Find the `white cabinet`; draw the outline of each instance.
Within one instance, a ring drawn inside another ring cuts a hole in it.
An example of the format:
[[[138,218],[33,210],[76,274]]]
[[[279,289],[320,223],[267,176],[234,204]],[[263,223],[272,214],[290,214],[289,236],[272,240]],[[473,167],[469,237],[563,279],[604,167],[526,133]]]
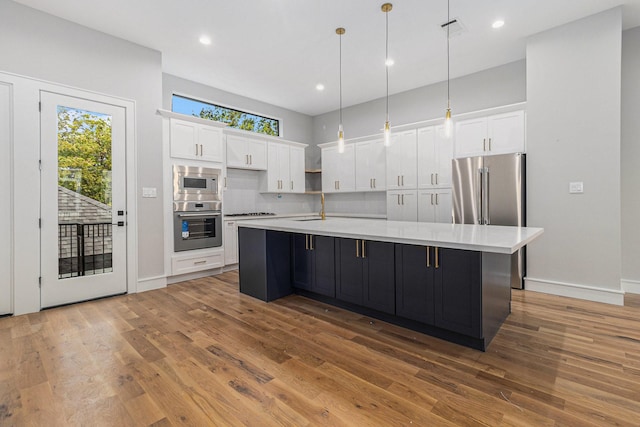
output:
[[[429,190],[418,190],[418,222],[427,222],[452,223],[452,189],[433,189]]]
[[[380,139],[379,140],[363,141],[355,144],[355,180],[356,191],[386,191],[386,151],[384,145],[384,140]]]
[[[525,151],[525,119],[523,110],[515,111],[456,122],[455,143],[455,154],[457,158],[463,157],[512,153]]]
[[[225,220],[224,223],[223,235],[224,245],[224,265],[229,265],[238,263],[238,225],[237,221],[233,220]]]
[[[172,118],[170,121],[170,147],[171,157],[218,162],[223,162],[222,130],[218,128],[192,122]]]
[[[387,220],[404,221],[417,221],[417,190],[407,190],[403,191],[387,191]]]
[[[418,129],[417,144],[418,174],[418,188],[435,188],[450,187],[452,182],[451,175],[451,162],[453,155],[453,140],[444,136],[444,126],[434,126],[430,127]]]
[[[349,192],[355,192],[355,144],[349,144],[345,146],[344,153],[339,153],[337,146],[328,147],[322,149],[322,188],[324,193]]]
[[[176,255],[172,256],[172,275],[176,275],[189,273],[216,268],[224,267],[224,254],[221,248],[211,251],[190,251],[186,254]]]
[[[400,189],[413,189],[417,188],[417,162],[416,158],[417,142],[417,134],[416,130],[411,130],[392,134],[390,145],[386,151],[387,189],[391,190]]]
[[[263,187],[263,191],[281,193],[285,192],[294,193],[305,193],[305,180],[304,163],[305,159],[303,147],[291,146],[287,144],[273,142],[269,142],[267,149],[267,161],[266,188]]]
[[[226,134],[227,163],[227,167],[232,168],[258,170],[267,170],[267,144],[265,140],[257,139],[231,134]]]

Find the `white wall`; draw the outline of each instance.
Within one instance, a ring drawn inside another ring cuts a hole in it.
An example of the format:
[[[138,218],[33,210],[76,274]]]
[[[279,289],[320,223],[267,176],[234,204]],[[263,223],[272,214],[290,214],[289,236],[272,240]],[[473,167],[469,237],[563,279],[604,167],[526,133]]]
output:
[[[620,279],[621,262],[620,129],[621,103],[621,9],[617,8],[539,34],[529,39],[527,46],[527,153],[528,224],[545,228],[544,235],[528,247],[528,266],[526,287],[530,289],[621,304]],[[584,183],[584,194],[569,194],[569,182],[580,181]]]
[[[622,276],[624,289],[636,293],[640,293],[640,237],[640,173],[640,38],[640,27],[623,32],[622,45],[622,121],[621,147],[622,215]]]
[[[0,201],[0,255],[0,315],[12,312],[12,246],[13,242],[12,221],[12,164],[11,160],[12,156],[11,122],[11,85],[0,84],[0,184]]]
[[[158,187],[158,194],[162,194],[162,146],[161,119],[155,113],[162,103],[161,56],[159,52],[113,37],[23,6],[8,0],[0,0],[0,71],[8,72],[132,100],[136,102],[136,146],[138,162],[136,166],[138,187]],[[142,199],[139,190],[137,200],[128,200],[129,205],[136,203],[140,220],[138,226],[138,277],[142,279],[164,276],[163,248],[162,217],[158,215],[162,207],[162,199]],[[15,164],[15,171],[27,177],[38,176],[37,165],[37,150],[39,142],[37,137],[26,140],[34,147],[22,147],[25,152],[29,151],[35,158],[24,164]],[[20,218],[28,228],[29,232],[37,233],[37,212],[29,210],[28,212],[21,211]],[[16,277],[16,286],[28,286]]]

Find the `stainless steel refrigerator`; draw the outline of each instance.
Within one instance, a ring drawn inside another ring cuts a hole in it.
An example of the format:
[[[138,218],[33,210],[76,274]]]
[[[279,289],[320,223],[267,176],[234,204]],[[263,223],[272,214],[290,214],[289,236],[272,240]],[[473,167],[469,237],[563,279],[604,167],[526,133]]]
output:
[[[525,191],[525,154],[518,153],[513,154],[460,158],[452,160],[453,189],[453,208],[454,224],[471,224],[517,226],[526,226]],[[512,288],[522,289],[526,266],[525,247],[512,254],[511,283]]]

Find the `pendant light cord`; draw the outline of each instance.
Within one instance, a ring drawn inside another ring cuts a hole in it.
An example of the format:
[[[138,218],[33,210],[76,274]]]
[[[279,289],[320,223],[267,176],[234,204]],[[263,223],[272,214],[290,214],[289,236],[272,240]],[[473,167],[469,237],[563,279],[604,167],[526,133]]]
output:
[[[342,34],[339,34],[339,105],[339,116],[340,125],[342,125],[342,70],[342,51],[341,44]]]
[[[451,23],[450,18],[450,0],[447,0],[447,108],[450,109],[450,48],[449,44],[450,42],[450,27]]]
[[[388,12],[389,11],[385,12],[386,28],[386,37],[385,58],[386,80],[386,121],[389,121],[389,66],[388,62],[389,58],[388,51]]]

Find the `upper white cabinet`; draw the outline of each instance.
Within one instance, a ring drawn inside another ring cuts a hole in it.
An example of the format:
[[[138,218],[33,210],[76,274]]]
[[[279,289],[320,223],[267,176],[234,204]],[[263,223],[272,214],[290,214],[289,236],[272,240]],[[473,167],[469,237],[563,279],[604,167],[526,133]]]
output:
[[[416,129],[392,134],[391,139],[390,146],[386,148],[387,189],[391,190],[396,189],[406,189],[417,188],[417,162],[416,158],[417,142],[417,134]]]
[[[264,140],[245,137],[241,135],[226,134],[226,147],[227,167],[232,168],[258,170],[267,170],[267,142]]]
[[[348,192],[355,192],[355,144],[347,144],[343,153],[339,153],[337,146],[322,148],[322,189],[325,193]]]
[[[223,156],[222,129],[201,124],[172,118],[170,121],[170,149],[171,157],[216,162],[223,162]]]
[[[525,119],[523,110],[515,111],[456,122],[455,143],[455,154],[456,158],[483,155],[491,155],[520,152],[525,152]]]
[[[387,220],[400,221],[417,221],[418,208],[417,205],[417,190],[406,190],[402,191],[387,191]]]
[[[418,221],[425,222],[452,223],[453,214],[452,211],[452,190],[447,188],[440,189],[420,190],[418,192]]]
[[[294,146],[282,143],[273,142],[269,142],[267,148],[267,159],[266,188],[262,191],[281,193],[285,192],[296,193],[305,193],[305,171],[304,166],[305,162],[304,147],[300,146]]]
[[[453,139],[444,137],[444,126],[434,126],[430,127],[418,129],[417,140],[418,178],[418,188],[435,188],[450,187],[452,182],[451,175],[451,162],[453,155]]]
[[[356,191],[386,191],[386,154],[383,139],[374,140],[359,142],[355,144],[355,171]]]

